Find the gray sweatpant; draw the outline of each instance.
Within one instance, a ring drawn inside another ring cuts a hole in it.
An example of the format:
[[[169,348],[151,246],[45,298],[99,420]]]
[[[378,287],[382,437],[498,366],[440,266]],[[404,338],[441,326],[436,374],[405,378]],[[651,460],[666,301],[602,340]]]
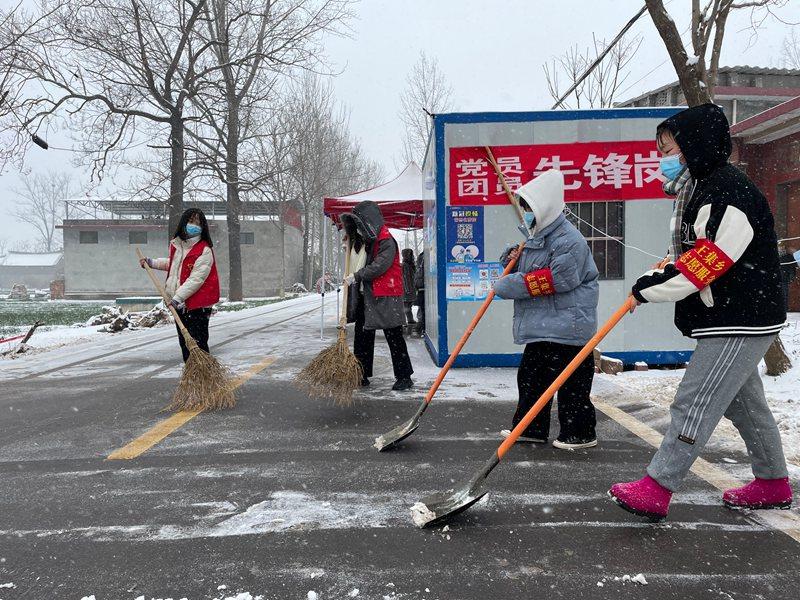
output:
[[[770,479],[787,477],[787,470],[778,428],[766,401],[758,365],[776,336],[704,338],[699,339],[696,348],[670,408],[671,421],[660,447],[647,467],[647,473],[667,489],[676,491],[710,437],[723,415],[732,421],[745,443],[752,462],[752,470],[756,477]]]

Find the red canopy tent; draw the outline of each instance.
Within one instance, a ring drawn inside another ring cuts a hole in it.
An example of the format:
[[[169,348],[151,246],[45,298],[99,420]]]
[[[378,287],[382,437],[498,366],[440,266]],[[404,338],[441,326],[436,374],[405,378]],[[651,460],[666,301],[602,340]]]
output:
[[[341,229],[340,218],[342,214],[350,212],[359,203],[366,200],[374,201],[379,206],[387,227],[395,229],[408,230],[421,229],[423,225],[423,208],[422,195],[423,185],[421,169],[412,161],[395,179],[373,188],[338,198],[324,198],[323,212]]]

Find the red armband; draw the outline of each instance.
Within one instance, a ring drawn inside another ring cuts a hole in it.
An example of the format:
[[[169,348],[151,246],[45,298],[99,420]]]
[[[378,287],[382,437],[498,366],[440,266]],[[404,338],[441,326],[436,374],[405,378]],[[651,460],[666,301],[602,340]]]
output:
[[[712,241],[705,239],[699,239],[693,249],[682,254],[675,263],[676,268],[696,287],[701,290],[709,285],[733,266],[734,261],[729,257],[717,246]]]
[[[524,275],[528,292],[531,297],[554,294],[555,292],[553,281],[552,273],[550,268],[547,268],[529,272]]]

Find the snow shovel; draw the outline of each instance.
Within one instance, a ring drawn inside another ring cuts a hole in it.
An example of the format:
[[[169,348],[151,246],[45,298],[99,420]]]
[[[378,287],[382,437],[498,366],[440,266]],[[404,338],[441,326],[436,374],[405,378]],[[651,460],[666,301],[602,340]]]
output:
[[[451,354],[413,416],[402,424],[375,438],[374,447],[380,451],[390,449],[409,436],[419,427],[421,416],[425,412],[455,360],[488,309],[495,296],[495,291],[491,290],[464,333]],[[522,210],[514,195],[508,187],[504,177],[497,164],[491,149],[485,146],[486,153],[503,187],[510,202],[516,209],[522,223]],[[519,256],[527,240],[517,246],[517,258],[511,259],[501,275],[507,276],[515,267]]]
[[[435,526],[447,520],[451,517],[467,509],[489,492],[483,486],[488,476],[546,404],[550,401],[558,390],[592,352],[600,342],[634,306],[634,299],[630,296],[626,301],[598,331],[547,389],[480,470],[475,473],[472,478],[457,489],[442,493],[433,493],[411,507],[412,520],[419,528]]]

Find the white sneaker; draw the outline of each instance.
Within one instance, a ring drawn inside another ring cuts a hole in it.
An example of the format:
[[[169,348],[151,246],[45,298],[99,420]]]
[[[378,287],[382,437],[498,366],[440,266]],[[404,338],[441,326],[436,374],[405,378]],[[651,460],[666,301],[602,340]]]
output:
[[[597,446],[597,439],[587,440],[582,440],[578,438],[570,438],[566,441],[562,441],[557,439],[553,441],[552,445],[556,448],[571,450],[594,447]]]
[[[523,436],[517,437],[516,443],[525,443],[544,444],[548,443],[546,439],[535,438]],[[503,438],[507,438],[511,435],[511,430],[507,429],[503,429],[500,433]]]

